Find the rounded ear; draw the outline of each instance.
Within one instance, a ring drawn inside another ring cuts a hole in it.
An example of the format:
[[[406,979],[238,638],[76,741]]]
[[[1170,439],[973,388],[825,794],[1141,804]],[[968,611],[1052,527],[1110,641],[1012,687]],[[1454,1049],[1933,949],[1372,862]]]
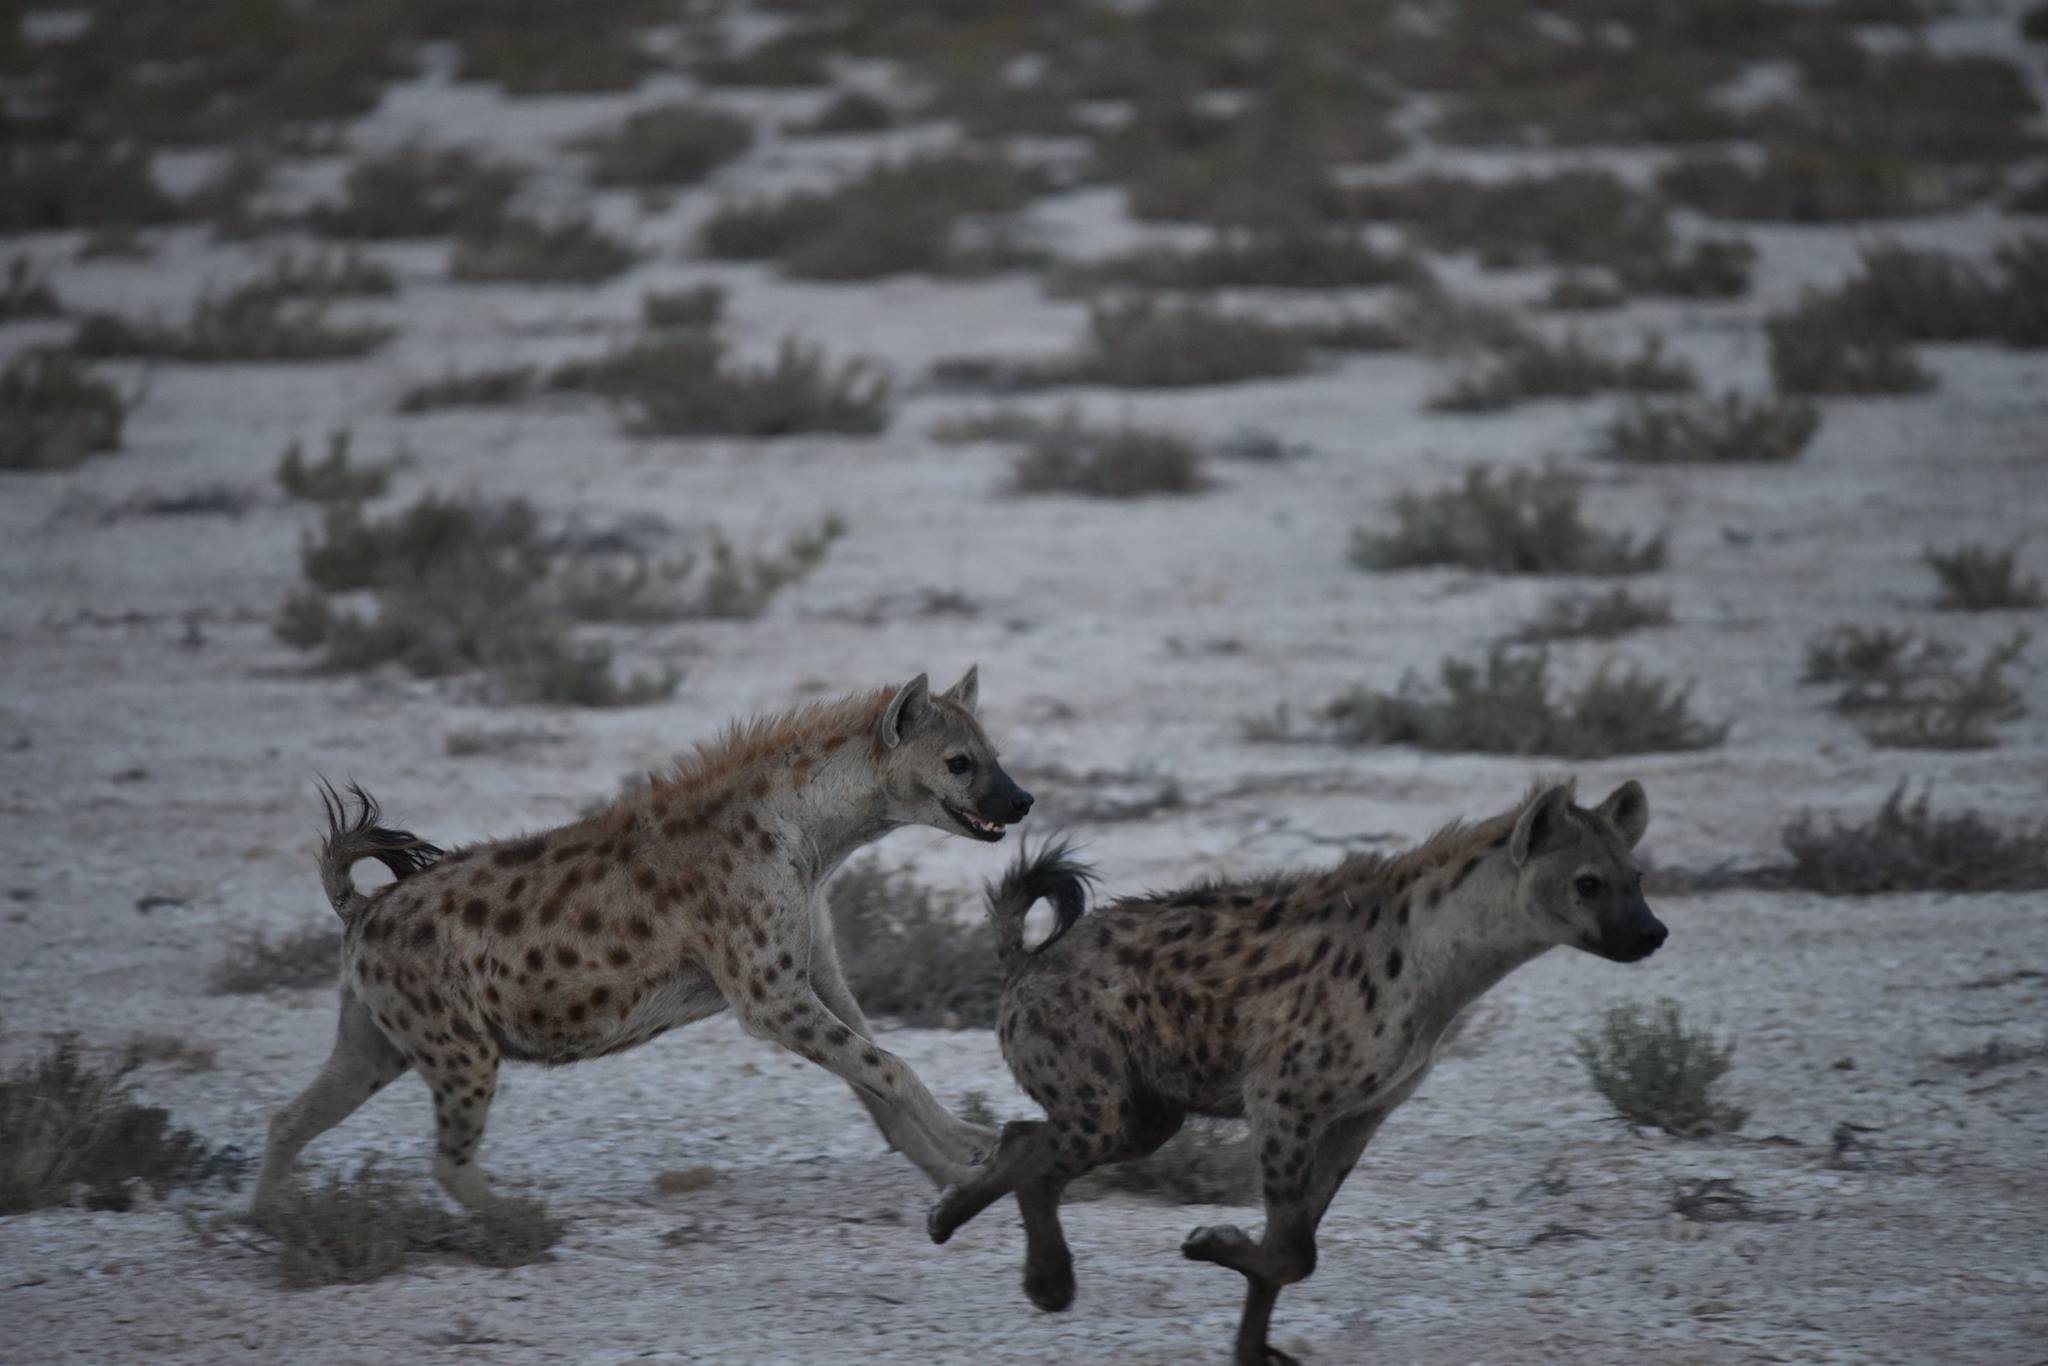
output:
[[[905,736],[917,728],[929,706],[928,679],[927,674],[921,673],[897,690],[883,710],[877,725],[877,740],[883,750],[892,750],[900,744]]]
[[[943,696],[960,704],[971,714],[976,713],[978,698],[978,664],[972,664],[957,682],[944,692]]]
[[[1597,813],[1610,823],[1628,846],[1632,848],[1640,841],[1646,830],[1649,817],[1646,794],[1639,781],[1629,780],[1613,791],[1597,809]]]
[[[1510,835],[1508,849],[1511,862],[1518,867],[1524,864],[1532,854],[1539,851],[1562,834],[1569,819],[1571,789],[1568,785],[1560,784],[1548,788],[1524,807]]]

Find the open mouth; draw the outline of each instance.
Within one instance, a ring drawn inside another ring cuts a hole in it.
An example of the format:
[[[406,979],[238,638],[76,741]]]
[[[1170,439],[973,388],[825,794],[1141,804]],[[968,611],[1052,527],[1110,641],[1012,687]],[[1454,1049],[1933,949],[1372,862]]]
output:
[[[987,842],[1001,841],[1008,828],[1004,823],[986,820],[961,808],[945,803],[945,809],[970,837]]]

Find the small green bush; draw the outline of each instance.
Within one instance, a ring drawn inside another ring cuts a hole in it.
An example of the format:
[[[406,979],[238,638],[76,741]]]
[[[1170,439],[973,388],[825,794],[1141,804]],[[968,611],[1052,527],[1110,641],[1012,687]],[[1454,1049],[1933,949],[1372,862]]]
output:
[[[280,460],[276,473],[280,486],[290,497],[321,503],[355,501],[379,497],[388,489],[390,475],[398,462],[394,460],[357,465],[351,462],[351,433],[345,428],[330,432],[326,457],[317,462],[307,462],[297,439],[290,443]]]
[[[1802,814],[1781,832],[1791,863],[1776,876],[1786,885],[1827,894],[1853,896],[1916,891],[2027,891],[2048,889],[2048,820],[2004,830],[1974,810],[1939,816],[1932,811],[1928,791],[1909,803],[1906,783],[1901,781],[1871,820],[1850,826],[1837,817],[1824,830],[1810,814]]]
[[[1808,639],[1802,684],[1839,684],[1843,689],[1832,705],[1837,712],[1852,713],[1910,705],[1918,686],[1932,674],[1948,667],[1955,655],[1954,647],[1940,640],[1889,627],[1865,627],[1845,623]]]
[[[704,284],[665,291],[648,291],[641,299],[641,320],[648,328],[698,328],[715,326],[722,318],[726,302],[726,291],[718,284]]]
[[[1620,412],[1602,429],[1595,452],[1600,458],[1631,463],[1724,464],[1789,461],[1800,454],[1819,428],[1822,416],[1817,405],[1801,399],[1747,398],[1739,391],[1731,390],[1717,397],[1654,405],[1639,401]]]
[[[1440,412],[1498,412],[1526,400],[1546,398],[1585,398],[1601,392],[1668,393],[1689,390],[1697,383],[1691,367],[1683,361],[1671,361],[1663,355],[1661,337],[1649,336],[1636,356],[1620,358],[1595,350],[1572,334],[1556,344],[1531,335],[1498,355],[1487,369],[1461,377],[1429,400],[1429,407]]]
[[[392,327],[371,323],[340,324],[329,322],[322,302],[298,304],[277,292],[270,281],[260,279],[224,294],[200,296],[182,326],[132,320],[115,314],[94,313],[81,320],[73,345],[85,356],[97,358],[144,357],[199,363],[271,362],[311,362],[359,358],[379,350],[393,335]]]
[[[1192,443],[1175,433],[1125,424],[1103,429],[1091,429],[1072,419],[1051,425],[1031,436],[1029,448],[1014,462],[1011,487],[1020,494],[1074,493],[1103,498],[1128,498],[1162,494],[1189,494],[1208,487],[1199,454]]]
[[[1671,623],[1670,600],[1660,597],[1638,597],[1625,587],[1616,587],[1604,593],[1566,593],[1550,597],[1540,614],[1517,630],[1512,638],[1518,642],[1540,644],[1562,640],[1610,640],[1637,630]]]
[[[1580,480],[1557,469],[1514,470],[1498,477],[1485,465],[1469,469],[1458,484],[1426,493],[1404,490],[1392,503],[1396,525],[1391,532],[1354,531],[1349,555],[1354,566],[1368,571],[1449,565],[1497,573],[1568,574],[1627,574],[1655,570],[1665,562],[1665,545],[1662,536],[1639,542],[1631,533],[1601,531],[1585,522],[1581,509]]]
[[[297,989],[333,986],[339,977],[343,940],[340,928],[320,923],[275,940],[259,933],[232,941],[225,956],[214,966],[209,989],[218,994],[253,994],[278,989]]]
[[[1919,363],[1909,346],[1894,335],[1869,328],[1832,297],[1809,291],[1795,309],[1769,317],[1766,322],[1771,372],[1777,386],[1788,393],[1855,395],[1917,392],[1933,387],[1936,378]]]
[[[1311,359],[1307,336],[1299,328],[1197,302],[1168,303],[1138,298],[1091,307],[1087,337],[1073,359],[1025,376],[1043,383],[1088,383],[1137,388],[1199,386],[1297,374],[1307,370]]]
[[[1439,666],[1439,685],[1433,689],[1411,673],[1393,693],[1358,688],[1330,703],[1324,714],[1340,742],[1363,745],[1405,744],[1432,751],[1541,755],[1588,759],[1627,754],[1694,750],[1719,746],[1729,727],[1704,723],[1690,714],[1688,687],[1675,687],[1633,669],[1619,675],[1605,666],[1577,691],[1552,698],[1545,653],[1495,646],[1482,664],[1446,657]]]
[[[465,150],[408,147],[356,163],[346,177],[342,204],[318,208],[309,215],[310,224],[325,235],[348,238],[438,237],[501,221],[521,178],[516,168],[484,160]]]
[[[48,471],[73,467],[91,455],[119,450],[128,405],[113,385],[93,375],[73,352],[53,349],[27,349],[12,356],[0,372],[0,470]]]
[[[1975,611],[2030,609],[2043,605],[2043,589],[2038,579],[2022,576],[2017,565],[2017,546],[1998,551],[1982,544],[1964,543],[1946,551],[1928,547],[1922,558],[1939,581],[1941,592],[1934,605],[1945,610]]]
[[[1953,750],[1994,748],[1999,742],[1993,726],[2023,717],[2027,710],[2023,695],[2005,678],[2005,670],[2019,662],[2030,640],[2024,631],[1991,648],[1975,672],[1956,667],[1939,670],[1921,695],[1904,698],[1895,719],[1867,728],[1866,737],[1879,747]]]
[[[127,1077],[140,1060],[133,1055],[112,1069],[97,1068],[83,1059],[75,1041],[67,1038],[0,1080],[0,1216],[68,1203],[82,1190],[87,1208],[124,1211],[132,1206],[131,1184],[141,1181],[158,1194],[223,1178],[231,1187],[246,1163],[233,1148],[212,1149],[192,1131],[172,1126],[167,1110],[135,1102]]]
[[[535,391],[539,379],[533,366],[514,365],[464,373],[451,372],[438,379],[411,386],[401,395],[397,406],[400,413],[417,414],[452,407],[496,406],[521,402]]]
[[[914,1027],[987,1028],[995,1024],[1003,978],[988,924],[980,917],[964,922],[953,917],[929,889],[916,882],[906,870],[886,871],[877,860],[869,859],[851,866],[830,885],[828,899],[847,983],[865,1011]]]
[[[138,148],[86,142],[59,147],[11,140],[0,156],[0,232],[10,233],[110,226],[145,226],[168,221],[177,215],[177,206],[156,186],[148,153]]]
[[[872,363],[860,358],[832,366],[818,350],[788,339],[780,345],[772,363],[733,362],[717,339],[701,331],[677,331],[646,338],[592,362],[575,362],[557,369],[550,382],[553,388],[595,392],[624,404],[635,431],[654,435],[773,437],[811,433],[872,434],[885,429],[889,413],[889,378]]]
[[[453,279],[475,282],[515,281],[584,283],[608,279],[632,267],[638,256],[632,247],[602,232],[587,217],[548,222],[508,215],[492,223],[467,226],[457,235],[449,265]]]
[[[1733,1045],[1685,1026],[1678,1003],[1666,1000],[1649,1007],[1632,1003],[1607,1010],[1597,1031],[1580,1035],[1575,1051],[1592,1084],[1623,1121],[1656,1128],[1684,1139],[1737,1131],[1747,1118],[1747,1111],[1716,1098],[1715,1091],[1732,1066]]]
[[[571,147],[591,154],[591,180],[600,186],[696,184],[720,166],[746,153],[753,144],[753,127],[750,121],[717,109],[690,104],[676,103],[635,111],[614,128],[578,139]]]

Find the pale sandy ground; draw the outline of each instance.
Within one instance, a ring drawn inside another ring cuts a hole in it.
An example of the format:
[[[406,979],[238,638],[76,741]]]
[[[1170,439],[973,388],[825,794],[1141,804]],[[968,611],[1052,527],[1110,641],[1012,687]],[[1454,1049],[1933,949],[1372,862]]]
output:
[[[396,392],[445,368],[587,352],[628,328],[644,287],[715,278],[732,290],[730,336],[758,349],[791,332],[888,361],[907,382],[950,352],[1061,348],[1083,315],[1025,278],[814,287],[680,257],[683,229],[725,190],[809,177],[925,135],[775,142],[660,214],[599,194],[596,211],[662,255],[597,290],[452,286],[440,245],[372,247],[404,275],[395,344],[357,364],[153,368],[123,455],[0,485],[0,936],[0,1052],[18,1059],[61,1030],[102,1046],[161,1031],[219,1049],[218,1071],[141,1073],[142,1090],[210,1138],[256,1147],[265,1116],[317,1068],[332,1024],[330,992],[211,996],[205,979],[229,937],[317,923],[312,774],[361,777],[407,822],[445,843],[553,823],[736,714],[979,659],[988,721],[1047,812],[1177,782],[1186,806],[1084,832],[1113,889],[1262,864],[1316,861],[1504,805],[1538,767],[1518,760],[1246,744],[1237,718],[1479,650],[1555,586],[1439,572],[1363,577],[1343,564],[1345,537],[1400,487],[1438,482],[1471,460],[1571,459],[1604,407],[1544,404],[1481,420],[1423,414],[1440,372],[1419,358],[1352,358],[1305,378],[1158,395],[1073,394],[1091,412],[1170,423],[1206,439],[1257,426],[1309,450],[1280,467],[1222,463],[1208,495],[1123,505],[1003,497],[1004,451],[928,443],[930,420],[974,402],[911,390],[886,437],[767,442],[634,440],[585,405],[392,418]],[[2024,1048],[2048,1042],[2048,924],[2037,896],[1899,896],[1860,901],[1746,892],[1664,902],[1672,943],[1635,969],[1559,953],[1511,979],[1370,1153],[1324,1225],[1319,1273],[1282,1299],[1275,1341],[1315,1362],[2041,1361],[2048,1352],[2048,1079],[2040,1057],[1974,1074],[1947,1059],[1996,1039]],[[1180,1361],[1221,1359],[1237,1311],[1238,1278],[1177,1256],[1189,1227],[1236,1213],[1114,1199],[1068,1207],[1082,1290],[1072,1313],[1039,1315],[1016,1288],[1022,1237],[1002,1206],[938,1250],[924,1240],[922,1179],[881,1146],[840,1084],[716,1019],[627,1057],[556,1072],[510,1071],[493,1114],[487,1164],[571,1220],[552,1262],[500,1273],[450,1259],[364,1287],[283,1291],[259,1240],[195,1241],[184,1218],[237,1207],[217,1189],[129,1215],[55,1210],[0,1221],[0,1356],[9,1360]],[[1930,613],[1922,544],[2036,532],[2048,486],[2048,371],[2040,357],[1975,346],[1925,349],[1942,387],[1915,399],[1838,402],[1800,462],[1762,471],[1588,471],[1603,524],[1670,533],[1675,626],[1626,639],[1611,654],[1697,683],[1697,708],[1735,725],[1722,749],[1583,766],[1590,790],[1636,775],[1651,791],[1655,856],[1685,865],[1764,859],[1797,809],[1867,814],[1901,776],[1932,780],[1941,803],[2038,814],[2048,767],[2039,661],[2024,672],[2035,713],[1988,753],[1875,751],[1797,682],[1803,639],[1839,620],[1925,624],[1978,648],[2016,623]],[[344,424],[371,456],[402,440],[415,457],[393,500],[432,488],[522,495],[595,524],[639,512],[769,541],[832,510],[851,527],[820,571],[755,622],[647,628],[619,637],[627,660],[689,669],[671,703],[605,714],[492,707],[405,677],[314,677],[267,629],[314,514],[277,497],[269,474],[283,443]],[[1732,1096],[1755,1112],[1741,1137],[1686,1144],[1611,1124],[1569,1052],[1605,1004],[1663,995],[1738,1039]],[[1977,252],[2026,225],[1986,211],[1868,230],[1758,228],[1758,290],[1727,306],[1645,304],[1588,326],[1619,339],[1655,325],[1717,384],[1764,382],[1761,314],[1843,269],[1877,235]],[[368,148],[429,131],[535,160],[541,204],[582,195],[553,141],[619,111],[623,99],[500,100],[484,88],[403,89],[354,138]],[[70,306],[171,307],[269,255],[174,231],[153,263],[70,264],[72,236],[30,239]],[[429,1110],[408,1081],[315,1146],[314,1166],[351,1166],[370,1153],[424,1186]],[[941,1097],[981,1090],[1023,1113],[987,1032],[888,1031]],[[1010,853],[908,831],[883,850],[961,901]],[[216,483],[258,490],[258,506],[235,520],[111,515],[134,493]],[[1095,251],[1131,235],[1107,193],[1053,199],[1037,215],[1063,248]],[[1730,1177],[1779,1221],[1702,1225],[1668,1212],[1680,1183]],[[521,723],[562,737],[519,757],[443,758],[450,730]],[[927,619],[902,606],[922,589],[960,590],[981,614]],[[703,1163],[722,1179],[691,1195],[656,1196],[654,1174]],[[1940,29],[1944,44],[2003,41],[1974,20]],[[766,116],[808,108],[804,96],[733,100]],[[1557,664],[1574,677],[1611,653],[1576,645]],[[1478,282],[1507,297],[1538,293],[1535,274]],[[0,332],[6,350],[50,334],[32,323]],[[1863,1146],[1835,1155],[1830,1135],[1847,1122]]]

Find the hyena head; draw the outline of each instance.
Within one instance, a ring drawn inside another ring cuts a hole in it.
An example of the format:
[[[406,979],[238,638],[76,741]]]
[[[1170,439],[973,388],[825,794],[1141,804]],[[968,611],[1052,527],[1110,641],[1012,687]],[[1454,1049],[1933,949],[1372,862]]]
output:
[[[1569,786],[1553,786],[1526,803],[1510,835],[1508,853],[1517,873],[1516,892],[1518,907],[1545,937],[1620,962],[1637,962],[1659,948],[1669,933],[1643,900],[1639,870],[1631,852],[1648,827],[1647,799],[1641,784],[1629,780],[1592,811],[1574,806]]]
[[[997,753],[976,719],[978,671],[972,666],[954,686],[938,696],[929,693],[927,676],[921,674],[896,692],[878,720],[876,739],[889,820],[906,824],[920,824],[990,842],[1002,840],[1007,825],[1023,819],[1034,800],[1013,781],[998,762]]]

